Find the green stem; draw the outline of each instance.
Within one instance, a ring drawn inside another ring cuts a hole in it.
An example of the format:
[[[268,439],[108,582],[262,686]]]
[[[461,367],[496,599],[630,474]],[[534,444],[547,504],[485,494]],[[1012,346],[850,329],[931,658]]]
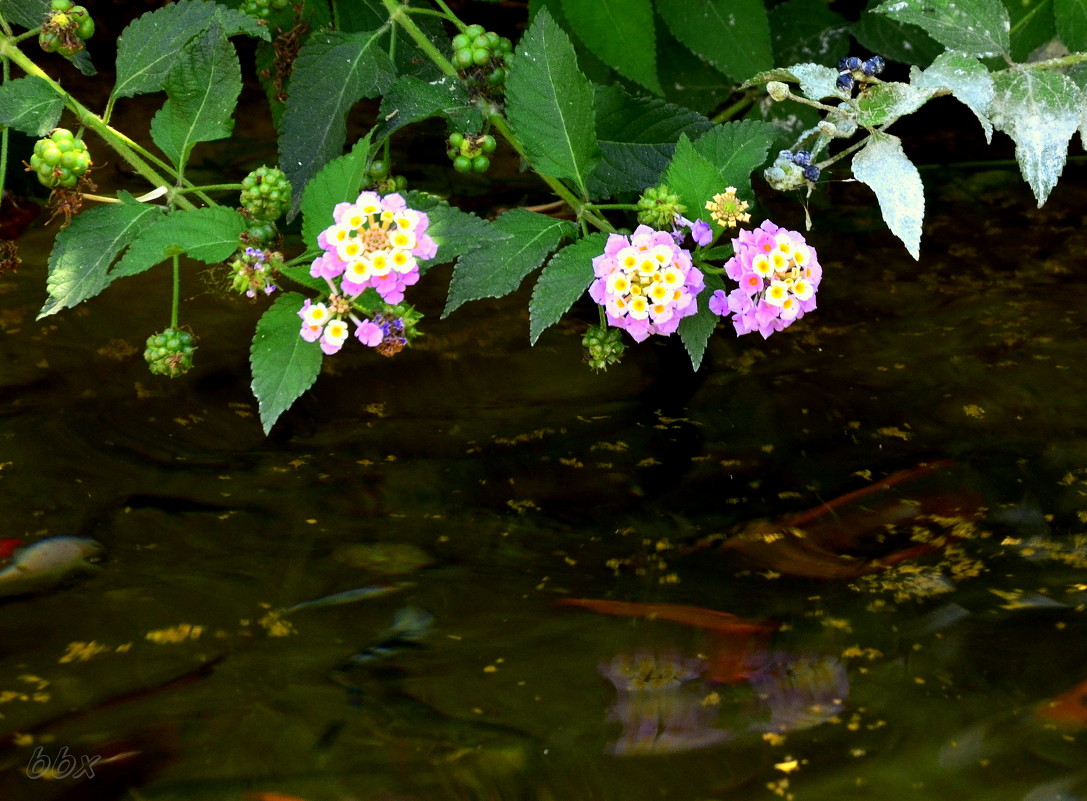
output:
[[[175,254],[173,257],[173,291],[171,317],[171,322],[170,327],[176,329],[178,326],[178,319],[180,296],[180,272],[179,255]]]
[[[425,35],[410,17],[407,11],[394,0],[382,0],[384,6],[389,14],[390,21],[401,26],[411,37],[419,48],[436,64],[444,74],[456,77],[457,72],[453,66]]]
[[[1058,69],[1070,66],[1087,61],[1087,53],[1073,53],[1064,56],[1037,62],[1027,63],[1015,65],[1019,68],[1038,70]]]
[[[5,125],[0,132],[0,204],[2,204],[3,192],[6,179],[6,169],[9,141],[9,129]],[[10,68],[7,60],[3,58],[0,73],[2,77],[0,84],[7,84],[10,79]],[[4,19],[0,16],[0,23]]]
[[[733,119],[741,111],[755,102],[752,94],[748,93],[713,117],[712,121],[716,123],[724,122]]]
[[[240,191],[244,188],[241,183],[231,183],[229,184],[224,184],[197,186],[193,186],[182,188],[175,189],[175,194],[194,193],[220,191]]]
[[[169,186],[172,182],[161,175],[136,152],[141,148],[125,136],[106,124],[103,120],[72,97],[54,80],[16,47],[11,44],[11,39],[0,39],[0,58],[9,59],[18,66],[28,75],[32,75],[45,81],[57,94],[63,98],[66,106],[76,117],[79,123],[92,130],[112,148],[138,173],[154,186]],[[177,205],[189,209],[196,208],[193,204],[182,197],[177,197]]]
[[[461,33],[465,32],[468,26],[460,20],[457,16],[447,5],[443,0],[435,0],[435,4],[439,7],[448,20],[456,26]]]
[[[637,211],[639,207],[635,204],[601,204],[588,203],[584,204],[584,209],[595,210],[624,210]]]

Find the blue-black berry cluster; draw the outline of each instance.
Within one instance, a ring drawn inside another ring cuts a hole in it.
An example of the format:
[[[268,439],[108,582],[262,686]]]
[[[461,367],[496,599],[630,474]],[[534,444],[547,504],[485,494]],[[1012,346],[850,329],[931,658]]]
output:
[[[812,154],[808,151],[802,150],[791,154],[788,158],[794,164],[802,169],[802,174],[806,181],[815,182],[820,178],[820,169],[812,161]],[[787,151],[782,152],[787,154]]]
[[[882,72],[885,67],[885,62],[882,57],[876,56],[863,60],[855,56],[848,56],[840,59],[838,65],[839,75],[836,82],[837,88],[844,92],[851,92],[856,83],[864,83]]]

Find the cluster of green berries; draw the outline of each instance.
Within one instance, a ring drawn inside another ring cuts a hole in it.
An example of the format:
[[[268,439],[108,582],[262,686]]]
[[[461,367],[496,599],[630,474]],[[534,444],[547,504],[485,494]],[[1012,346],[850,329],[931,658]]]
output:
[[[621,337],[621,329],[604,327],[597,325],[589,328],[582,340],[582,344],[585,351],[585,360],[592,369],[598,371],[606,370],[609,365],[620,363],[625,347]]]
[[[885,64],[884,59],[878,55],[862,61],[859,57],[853,56],[840,58],[838,65],[839,74],[836,83],[837,88],[844,92],[851,92],[857,82],[866,83],[883,71]]]
[[[647,188],[639,198],[637,205],[639,223],[647,225],[657,230],[670,230],[676,217],[685,213],[686,207],[681,201],[679,195],[672,193],[666,185]]]
[[[446,151],[453,164],[453,168],[458,172],[464,173],[471,172],[484,173],[490,168],[490,156],[495,151],[497,143],[494,137],[488,134],[475,136],[454,132],[448,137]]]
[[[93,163],[82,139],[77,138],[67,129],[57,128],[47,137],[37,141],[30,159],[30,169],[36,173],[40,182],[48,188],[73,188]]]
[[[474,24],[467,27],[465,31],[453,37],[452,42],[453,54],[452,63],[470,89],[482,94],[499,95],[503,90],[513,52],[512,41],[491,31],[485,31],[482,25]]]
[[[367,170],[368,179],[368,185],[381,195],[406,192],[408,185],[407,178],[402,175],[395,175],[391,174],[388,162],[376,158],[369,166]]]
[[[193,367],[194,337],[190,332],[175,328],[167,328],[162,332],[151,336],[147,339],[144,356],[151,373],[175,378],[187,373]]]
[[[291,198],[291,184],[282,171],[273,167],[262,166],[249,173],[243,181],[240,202],[242,207],[250,218],[262,222],[271,222],[277,219],[289,209]]]
[[[290,0],[244,0],[240,8],[241,12],[259,20],[266,20],[274,13],[287,7]]]
[[[80,5],[75,5],[69,0],[51,0],[49,9],[41,27],[39,35],[39,44],[45,52],[57,52],[69,58],[84,47],[83,42],[91,37],[95,30],[95,24],[86,8]]]

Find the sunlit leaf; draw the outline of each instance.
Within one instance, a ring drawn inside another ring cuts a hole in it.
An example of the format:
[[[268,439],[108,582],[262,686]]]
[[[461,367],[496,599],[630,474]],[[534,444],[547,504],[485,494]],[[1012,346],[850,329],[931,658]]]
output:
[[[948,48],[979,56],[993,56],[1008,53],[1010,23],[1008,11],[1000,0],[888,0],[873,10],[900,21],[917,25],[930,36]]]
[[[212,24],[206,31],[188,43],[166,77],[165,86],[168,100],[151,121],[151,136],[157,145],[180,170],[187,161],[190,151],[196,143],[229,137],[233,129],[233,115],[242,86],[239,60],[236,51],[217,24]]]
[[[346,119],[348,111],[359,99],[381,95],[395,80],[395,70],[382,44],[387,35],[382,31],[355,33],[326,31],[313,34],[302,47],[294,63],[280,134],[280,167],[292,183],[293,199],[289,219],[297,214],[305,186],[326,162],[341,154],[346,137]]]
[[[426,231],[438,246],[437,254],[431,262],[420,262],[420,272],[424,273],[428,264],[449,263],[463,255],[477,249],[490,246],[511,236],[493,223],[449,204],[433,196],[410,191],[405,197],[410,208],[427,213],[430,224]]]
[[[656,71],[656,54],[653,11],[650,0],[594,0],[588,3],[583,0],[563,0],[562,9],[576,35],[599,59],[622,75],[636,82],[659,96],[663,92]]]
[[[663,177],[663,182],[668,185],[669,189],[679,195],[687,210],[687,216],[692,219],[699,217],[708,218],[708,213],[705,209],[705,204],[716,194],[725,190],[721,175],[717,167],[698,151],[686,136],[682,136],[676,147],[675,154]],[[720,232],[720,226],[713,222],[715,232]]]
[[[987,142],[991,142],[993,128],[989,116],[994,94],[993,83],[989,71],[976,58],[966,54],[948,50],[937,57],[928,68],[922,72],[915,67],[911,69],[911,85],[926,88],[949,88],[956,98],[969,107],[982,125]]]
[[[367,178],[367,158],[370,145],[370,134],[357,142],[349,153],[329,161],[306,186],[302,196],[301,209],[303,217],[302,228],[303,239],[308,249],[316,251],[319,247],[317,240],[319,234],[333,224],[333,210],[337,203],[354,202]]]
[[[564,236],[571,235],[576,229],[572,223],[522,209],[514,209],[498,217],[493,224],[494,231],[508,236],[483,249],[470,252],[458,260],[450,285],[448,300],[441,316],[446,316],[467,301],[489,297],[501,297],[515,290],[529,273],[538,267]]]
[[[694,150],[708,160],[716,169],[719,175],[720,187],[717,191],[723,191],[726,186],[734,186],[742,190],[740,194],[750,195],[750,174],[765,163],[771,146],[780,133],[780,128],[770,123],[758,120],[742,120],[717,125],[694,142]],[[700,209],[689,209],[687,216],[692,219],[696,216],[709,220]]]
[[[640,191],[655,184],[674,153],[675,144],[681,134],[696,137],[712,127],[712,123],[702,115],[656,98],[634,97],[616,86],[595,87],[596,131],[603,156],[589,178],[589,191],[593,197],[606,197],[622,191]]]
[[[106,204],[93,208],[74,217],[70,226],[59,232],[49,262],[49,274],[47,280],[48,299],[39,314],[38,319],[75,305],[100,293],[111,281],[106,272],[114,259],[149,226],[162,211],[162,207],[136,202],[129,193],[119,192],[122,202]]]
[[[587,178],[601,154],[596,142],[591,83],[578,70],[573,46],[565,33],[557,26],[545,8],[536,15],[517,48],[506,89],[506,112],[509,120],[523,144],[527,158],[538,171],[549,177],[571,179],[584,195]]]
[[[37,76],[26,76],[0,84],[0,124],[33,136],[45,136],[57,125],[64,107],[64,98],[56,93],[43,79]]]
[[[865,146],[853,156],[852,167],[854,177],[872,188],[877,197],[883,217],[889,228],[905,245],[908,251],[915,259],[919,259],[919,248],[925,204],[924,189],[918,171],[902,150],[901,140],[894,136],[880,132],[873,132]]]
[[[683,44],[705,61],[739,82],[762,70],[769,69],[773,64],[770,36],[770,28],[765,7],[761,0],[657,0],[658,11],[673,35]]]
[[[1081,123],[1085,99],[1079,88],[1071,79],[1058,73],[1033,70],[1007,70],[993,75],[995,93],[991,116],[994,127],[1010,136],[1016,142],[1016,157],[1024,178],[1033,190],[1039,206],[1043,205],[1064,168],[1069,141]]]
[[[318,342],[306,342],[300,337],[301,322],[298,313],[304,302],[304,296],[293,292],[280,295],[258,321],[251,347],[252,390],[258,401],[260,417],[264,431],[268,433],[280,415],[292,405],[294,401],[313,385],[320,371],[323,355]]]
[[[109,274],[109,280],[142,272],[175,254],[182,253],[208,264],[216,264],[228,258],[238,249],[240,233],[246,228],[246,219],[235,209],[219,206],[187,210],[176,210],[158,218],[141,232]]]
[[[699,370],[710,338],[722,318],[709,310],[708,303],[710,298],[716,290],[725,290],[725,284],[720,275],[705,275],[705,289],[695,298],[699,309],[696,313],[684,318],[679,324],[678,333],[689,355],[694,370]]]
[[[535,344],[542,332],[558,321],[586,291],[594,277],[592,259],[602,254],[608,238],[607,234],[596,232],[560,250],[548,261],[534,287],[529,307],[530,319],[530,343]]]

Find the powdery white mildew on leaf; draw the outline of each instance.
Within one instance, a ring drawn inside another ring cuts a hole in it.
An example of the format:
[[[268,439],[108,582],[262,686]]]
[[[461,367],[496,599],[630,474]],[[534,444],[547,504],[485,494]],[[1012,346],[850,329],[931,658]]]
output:
[[[924,88],[946,88],[951,90],[954,96],[975,114],[983,128],[987,142],[991,143],[993,127],[989,115],[994,96],[993,82],[989,72],[976,58],[965,53],[949,50],[938,56],[928,68],[922,71],[912,66],[910,75],[911,85]]]
[[[922,88],[895,82],[890,82],[873,85],[862,91],[854,102],[857,113],[857,124],[870,128],[888,124],[915,111],[935,95],[935,89]]]
[[[866,145],[853,158],[852,167],[855,178],[872,188],[877,197],[883,217],[892,233],[902,240],[908,251],[915,259],[919,259],[919,247],[925,203],[923,184],[916,168],[903,152],[900,138],[881,132],[874,132]]]
[[[920,27],[931,37],[949,49],[961,51],[978,56],[994,56],[1008,53],[1010,45],[1010,18],[1007,10],[1000,0],[889,0],[873,10],[901,22],[911,23]]]
[[[997,129],[1009,135],[1016,142],[1016,155],[1023,177],[1031,187],[1041,207],[1057,182],[1066,162],[1069,141],[1082,122],[1084,98],[1080,89],[1072,80],[1062,74],[1032,70],[1010,70],[993,75],[995,93],[992,109],[992,122]]]
[[[847,95],[836,88],[836,82],[839,74],[837,70],[823,65],[811,63],[803,63],[784,68],[777,68],[757,74],[742,85],[741,89],[756,85],[765,84],[770,81],[777,81],[800,84],[801,94],[810,99],[819,100],[828,97],[846,99]]]

